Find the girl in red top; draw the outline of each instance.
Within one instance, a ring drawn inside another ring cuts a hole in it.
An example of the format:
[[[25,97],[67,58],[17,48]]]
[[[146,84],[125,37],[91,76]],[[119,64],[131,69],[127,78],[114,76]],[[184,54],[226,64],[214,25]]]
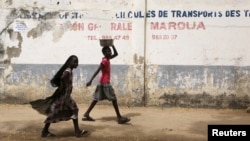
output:
[[[102,72],[101,77],[100,75],[99,82],[101,84],[97,85],[97,86],[93,96],[94,99],[87,110],[84,114],[82,120],[87,121],[93,121],[95,120],[91,117],[89,115],[91,111],[94,107],[98,101],[106,99],[111,100],[114,107],[117,117],[117,121],[119,124],[123,124],[129,122],[130,120],[130,119],[126,117],[122,117],[119,111],[119,110],[115,93],[114,94],[114,90],[110,84],[110,59],[112,59],[118,55],[117,51],[114,45],[112,45],[113,53],[113,55],[109,46],[105,46],[102,48],[102,52],[104,56],[98,68],[94,74],[93,75],[89,82],[87,82],[86,86],[90,86],[93,80],[100,71]]]

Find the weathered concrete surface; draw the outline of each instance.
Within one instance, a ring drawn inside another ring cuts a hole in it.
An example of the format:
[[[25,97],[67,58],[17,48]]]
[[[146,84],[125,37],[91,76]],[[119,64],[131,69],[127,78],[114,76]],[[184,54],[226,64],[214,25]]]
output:
[[[158,69],[153,71],[148,72],[145,84],[141,84],[140,77],[136,77],[135,73],[131,74],[131,70],[130,66],[116,65],[112,67],[112,83],[118,97],[120,104],[129,106],[150,105],[187,107],[220,108],[245,108],[249,106],[250,102],[248,91],[249,91],[248,84],[248,68],[230,67],[217,67],[187,66],[158,66]],[[46,97],[52,94],[55,88],[51,87],[49,81],[60,65],[38,65],[24,64],[22,65],[12,65],[13,72],[5,78],[2,84],[1,103],[26,103],[32,100]],[[86,88],[86,83],[96,69],[98,65],[80,65],[74,72],[74,88],[72,96],[76,98],[79,103],[87,103],[92,99],[92,95],[98,82],[98,75],[91,87]]]
[[[215,1],[205,0],[199,3],[195,0],[186,2],[179,0],[138,1],[128,0],[87,0],[83,1],[75,0],[64,0],[60,1],[52,0],[39,1],[35,0],[0,0],[0,103],[26,103],[34,99],[41,98],[51,95],[55,89],[48,84],[49,80],[69,55],[74,54],[78,56],[80,64],[74,75],[74,91],[73,96],[81,103],[86,103],[93,99],[91,95],[95,88],[97,80],[92,87],[86,88],[85,84],[97,67],[102,56],[99,45],[99,39],[106,38],[115,39],[115,44],[119,53],[118,59],[112,60],[112,83],[121,104],[129,106],[149,106],[153,105],[162,106],[229,108],[246,108],[249,104],[250,89],[249,84],[250,75],[249,40],[245,35],[249,35],[249,1],[243,0],[239,3],[235,0],[229,1]],[[203,12],[199,17],[192,15],[197,12]]]

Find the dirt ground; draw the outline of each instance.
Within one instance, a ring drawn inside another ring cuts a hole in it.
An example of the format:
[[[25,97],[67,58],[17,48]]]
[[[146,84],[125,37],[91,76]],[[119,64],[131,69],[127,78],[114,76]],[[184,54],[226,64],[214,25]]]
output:
[[[90,141],[160,141],[207,141],[207,124],[250,124],[250,114],[243,109],[241,110],[223,109],[203,109],[181,108],[170,108],[148,107],[119,107],[122,115],[130,117],[132,121],[128,124],[124,125],[117,124],[114,110],[112,105],[107,105],[97,104],[90,115],[97,120],[95,122],[81,121],[82,114],[89,105],[79,104],[79,123],[81,128],[89,131],[90,132],[81,138],[76,138],[74,135],[73,125],[72,121],[65,121],[57,123],[51,125],[50,131],[57,135],[56,137],[50,138],[41,138],[40,134],[43,126],[43,122],[46,117],[38,113],[29,106],[31,105],[15,105],[1,104],[0,107],[1,114],[0,119],[0,140],[3,141],[67,141],[77,141],[81,140]]]

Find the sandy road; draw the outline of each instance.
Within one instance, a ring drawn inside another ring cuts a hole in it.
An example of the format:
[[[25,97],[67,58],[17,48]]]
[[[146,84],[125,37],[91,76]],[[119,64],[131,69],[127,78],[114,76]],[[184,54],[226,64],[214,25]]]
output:
[[[207,124],[250,124],[250,114],[245,112],[245,110],[239,110],[225,109],[221,110],[215,109],[203,109],[181,108],[169,108],[147,107],[134,107],[130,108],[124,107],[120,107],[120,110],[123,115],[131,118],[131,123],[124,125],[117,124],[114,110],[112,105],[105,105],[97,104],[91,114],[96,120],[95,122],[79,121],[80,127],[89,131],[89,134],[81,138],[75,138],[74,134],[72,121],[59,122],[51,125],[51,131],[57,136],[53,138],[41,138],[40,134],[45,116],[39,114],[30,107],[30,105],[12,105],[2,104],[0,107],[1,114],[0,119],[0,135],[1,141],[43,141],[47,140],[66,141],[70,140],[73,141],[83,140],[88,141],[144,141],[150,140],[159,141],[205,141],[207,140]],[[88,106],[89,105],[79,104],[79,119]]]

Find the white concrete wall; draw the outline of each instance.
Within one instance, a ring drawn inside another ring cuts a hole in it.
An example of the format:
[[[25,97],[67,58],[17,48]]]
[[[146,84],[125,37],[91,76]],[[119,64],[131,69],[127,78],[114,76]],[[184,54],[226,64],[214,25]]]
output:
[[[247,6],[250,2],[246,0],[236,1],[203,1],[191,0],[186,2],[166,0],[146,1],[146,8],[144,1],[134,2],[130,0],[126,1],[119,0],[119,1],[106,0],[88,1],[66,0],[60,1],[46,0],[42,2],[34,0],[6,1],[1,0],[1,29],[7,28],[21,33],[23,39],[22,46],[22,52],[18,58],[12,58],[12,63],[30,63],[34,64],[45,63],[61,63],[68,54],[76,54],[80,57],[83,56],[80,62],[84,64],[92,64],[96,62],[94,58],[98,58],[102,54],[97,54],[100,49],[98,39],[103,38],[115,38],[115,42],[123,58],[114,60],[114,64],[133,64],[133,52],[140,53],[144,50],[135,50],[138,48],[143,48],[144,38],[144,32],[146,32],[147,54],[148,62],[153,64],[174,65],[229,65],[248,66],[250,61],[247,55],[249,51],[247,34],[249,33],[249,9]],[[15,46],[19,43],[15,41],[14,36],[10,39],[6,33],[2,33],[1,37],[4,38],[5,46]],[[188,17],[184,14],[191,11],[210,13],[209,17],[201,15],[200,17]],[[16,26],[22,22],[27,29],[21,29]],[[181,12],[181,17],[177,17],[177,11]],[[146,11],[149,17],[144,20]],[[30,55],[39,52],[34,58]],[[159,56],[166,56],[160,60]],[[177,24],[175,30],[173,24]],[[188,27],[194,27],[194,29],[188,29]],[[46,19],[41,17],[46,15]],[[89,50],[80,52],[79,50]],[[46,59],[43,54],[47,54]],[[25,12],[20,9],[27,10]],[[77,19],[75,14],[78,15]],[[165,15],[161,14],[165,12]],[[48,14],[53,13],[53,15]]]
[[[0,0],[0,22],[1,74],[1,89],[3,98],[10,96],[17,97],[17,93],[29,92],[33,96],[26,96],[28,100],[42,95],[50,89],[46,81],[54,74],[41,71],[48,69],[52,72],[56,71],[56,66],[64,63],[69,55],[74,54],[79,57],[80,66],[75,79],[76,87],[76,93],[91,92],[94,88],[86,90],[84,84],[93,73],[92,66],[98,65],[102,56],[98,39],[113,38],[120,56],[111,61],[114,66],[112,82],[120,94],[118,95],[123,103],[156,105],[161,104],[166,104],[166,95],[181,94],[197,95],[207,93],[212,96],[235,94],[239,96],[249,96],[249,87],[250,60],[249,55],[250,51],[248,35],[250,31],[250,10],[248,6],[250,1],[242,0],[215,1],[207,0],[191,0],[187,1],[177,0],[146,0],[142,1],[124,0],[59,0],[46,0],[42,1],[32,0]],[[19,87],[31,83],[33,87],[24,90]],[[46,64],[54,66],[52,68],[43,68]],[[38,89],[43,89],[40,94],[34,94]],[[28,80],[27,74],[34,77]],[[90,100],[90,96],[83,100]],[[42,86],[39,81],[44,82]],[[34,71],[29,71],[30,67]]]
[[[147,35],[147,53],[149,62],[153,64],[176,65],[225,65],[248,66],[250,65],[249,57],[247,54],[250,52],[248,35],[250,31],[249,28],[249,9],[247,6],[250,2],[248,1],[236,1],[232,0],[228,1],[216,1],[204,0],[206,1],[190,0],[185,2],[181,1],[169,1],[159,0],[157,1],[148,1],[148,9],[154,10],[156,14],[156,18],[148,18],[147,23],[148,34]],[[198,17],[188,17],[187,13],[192,11],[202,12],[205,14]],[[167,17],[159,17],[160,11],[165,11]],[[154,28],[151,23],[158,24],[160,25]],[[175,26],[171,25],[173,24],[178,24]],[[189,27],[194,27],[191,29],[187,28]],[[162,55],[162,59],[158,58]],[[172,28],[176,26],[176,29]]]

